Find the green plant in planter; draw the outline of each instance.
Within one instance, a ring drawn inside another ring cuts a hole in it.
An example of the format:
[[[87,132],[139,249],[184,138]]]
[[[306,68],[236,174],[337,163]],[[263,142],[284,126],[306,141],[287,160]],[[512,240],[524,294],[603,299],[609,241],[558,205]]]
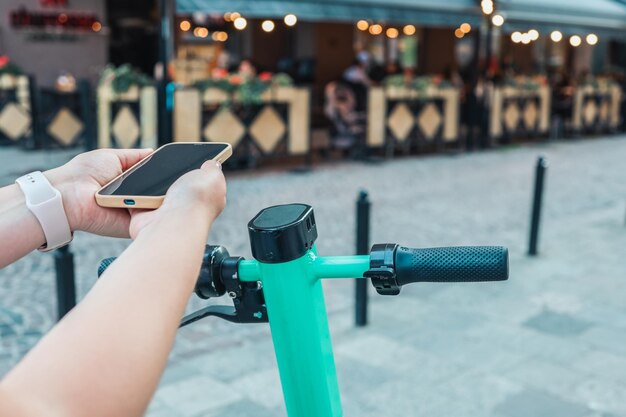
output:
[[[251,78],[241,83],[238,90],[239,94],[239,100],[243,106],[256,105],[262,103],[262,95],[270,86],[270,81],[264,81],[258,78]]]
[[[232,74],[226,77],[201,80],[194,83],[194,86],[203,92],[211,88],[215,88],[225,92],[229,97],[233,96],[237,96],[240,104],[245,107],[262,103],[262,96],[270,87],[277,86],[289,86],[293,85],[292,79],[286,74],[280,73],[272,76],[268,73],[263,73],[258,77],[247,78],[236,74]],[[223,109],[231,106],[232,101],[230,98],[222,104]]]
[[[20,67],[15,64],[9,60],[8,56],[0,56],[0,76],[6,74],[15,76],[24,74]]]
[[[119,94],[127,92],[132,86],[136,86],[141,87],[148,86],[153,84],[153,80],[149,77],[133,68],[130,64],[124,64],[116,68],[114,65],[107,65],[103,71],[99,81],[99,85],[109,84],[114,93]]]
[[[422,92],[426,90],[429,86],[433,85],[432,77],[428,76],[423,76],[419,77],[415,77],[413,83],[413,89],[417,90],[418,92]]]
[[[223,78],[215,79],[209,78],[211,79],[198,80],[192,85],[199,90],[203,92],[209,89],[213,88],[218,89],[232,95],[237,89],[237,85],[230,82],[229,78]]]
[[[403,87],[407,87],[407,84],[404,75],[400,74],[396,74],[398,75],[391,75],[384,78],[382,82],[385,87],[396,87],[398,88]]]
[[[293,85],[293,79],[288,75],[284,73],[278,73],[274,75],[273,75],[271,79],[271,83],[273,86],[284,87],[288,87]]]

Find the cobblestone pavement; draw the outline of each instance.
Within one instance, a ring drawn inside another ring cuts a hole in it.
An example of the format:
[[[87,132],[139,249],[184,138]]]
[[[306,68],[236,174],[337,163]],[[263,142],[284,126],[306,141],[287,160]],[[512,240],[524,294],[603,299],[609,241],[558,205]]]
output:
[[[354,246],[354,202],[359,189],[367,187],[373,202],[373,242],[397,242],[414,247],[473,244],[498,244],[509,246],[511,277],[507,283],[452,285],[421,284],[405,287],[399,297],[372,296],[369,326],[360,330],[352,326],[352,281],[324,282],[345,414],[349,417],[398,416],[565,417],[611,417],[626,416],[626,229],[624,222],[626,194],[626,136],[500,149],[488,152],[403,159],[378,165],[348,163],[318,167],[310,174],[275,173],[229,174],[229,202],[210,235],[210,242],[225,244],[232,254],[250,256],[245,223],[262,207],[287,202],[304,202],[314,204],[319,232],[319,254],[351,254]],[[147,414],[151,417],[191,417],[284,416],[280,386],[267,325],[236,325],[216,320],[206,320],[180,331],[166,372]],[[35,253],[0,272],[0,375],[4,374],[53,325],[55,305],[52,256]],[[77,234],[72,249],[76,255],[78,292],[81,298],[95,281],[96,264],[101,258],[118,254],[129,242]],[[541,153],[549,159],[539,258],[525,256],[535,158]],[[0,154],[0,184],[5,184],[22,172],[67,160],[67,152],[45,157],[1,149]],[[202,304],[197,300],[190,300],[190,310]]]

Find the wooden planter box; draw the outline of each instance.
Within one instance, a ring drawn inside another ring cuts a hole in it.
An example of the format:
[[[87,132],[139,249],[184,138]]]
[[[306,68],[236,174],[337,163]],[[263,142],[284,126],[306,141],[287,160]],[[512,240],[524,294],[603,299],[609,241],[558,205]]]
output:
[[[590,85],[578,87],[575,91],[573,100],[572,113],[572,130],[576,133],[606,133],[615,131],[618,127],[620,122],[620,107],[622,91],[618,84],[611,84],[599,87],[595,87]]]
[[[409,148],[413,145],[433,144],[441,146],[459,142],[459,125],[460,91],[455,88],[429,88],[424,91],[419,91],[403,87],[373,87],[368,90],[366,143],[368,147],[379,148],[385,146],[404,146]]]
[[[192,86],[175,90],[173,119],[174,141],[197,142],[226,142],[232,145],[235,158],[252,158],[299,155],[309,153],[310,143],[310,93],[308,89],[295,87],[277,87],[268,89],[262,96],[262,103],[246,106],[241,105],[236,95],[232,97],[221,89],[212,88],[202,91]]]
[[[26,75],[13,76],[15,75],[3,74],[0,78],[0,145],[21,145],[25,147],[31,148],[35,147],[35,135],[33,109],[32,103],[31,82]]]
[[[115,93],[109,86],[100,86],[97,91],[98,148],[107,148],[111,147],[120,148],[148,147],[157,148],[157,99],[156,88],[152,86],[139,87],[134,85],[126,92],[119,94]]]
[[[492,92],[489,119],[489,134],[492,145],[502,142],[507,142],[516,138],[530,139],[544,136],[548,134],[550,126],[550,101],[551,97],[550,88],[546,86],[541,86],[536,89],[532,89],[509,87],[496,87]]]

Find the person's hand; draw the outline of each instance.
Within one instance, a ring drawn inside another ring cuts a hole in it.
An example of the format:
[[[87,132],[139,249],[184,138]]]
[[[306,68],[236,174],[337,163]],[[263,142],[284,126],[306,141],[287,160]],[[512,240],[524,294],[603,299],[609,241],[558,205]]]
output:
[[[128,150],[114,149],[102,149],[81,154],[77,156],[63,166],[45,172],[46,178],[61,192],[64,206],[67,215],[71,230],[75,231],[79,230],[101,235],[116,237],[129,237],[130,216],[128,210],[116,208],[104,208],[97,205],[94,195],[101,187],[154,151],[150,149],[132,149]]]
[[[226,201],[226,182],[219,162],[209,160],[204,163],[201,168],[190,172],[182,176],[169,188],[163,203],[157,210],[130,209],[131,218],[129,231],[131,238],[135,239],[143,229],[156,222],[169,216],[183,216],[187,217],[197,214],[203,219],[208,220],[206,224],[210,225],[213,221],[224,209]]]

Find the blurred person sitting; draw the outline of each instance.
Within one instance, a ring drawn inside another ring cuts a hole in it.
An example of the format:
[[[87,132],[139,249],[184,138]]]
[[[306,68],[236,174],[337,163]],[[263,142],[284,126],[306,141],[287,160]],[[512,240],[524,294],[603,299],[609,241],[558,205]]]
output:
[[[325,89],[325,99],[324,112],[334,125],[331,130],[332,146],[339,149],[346,150],[362,143],[365,130],[365,113],[357,110],[356,96],[353,88],[341,81],[336,81],[328,84]]]
[[[371,81],[369,77],[367,72],[369,61],[369,54],[365,51],[360,51],[357,55],[350,66],[343,72],[342,77],[345,81],[352,84],[359,85],[367,86],[371,85]]]
[[[237,72],[242,78],[248,80],[254,78],[257,74],[257,68],[250,59],[243,59],[240,63],[238,67]]]

